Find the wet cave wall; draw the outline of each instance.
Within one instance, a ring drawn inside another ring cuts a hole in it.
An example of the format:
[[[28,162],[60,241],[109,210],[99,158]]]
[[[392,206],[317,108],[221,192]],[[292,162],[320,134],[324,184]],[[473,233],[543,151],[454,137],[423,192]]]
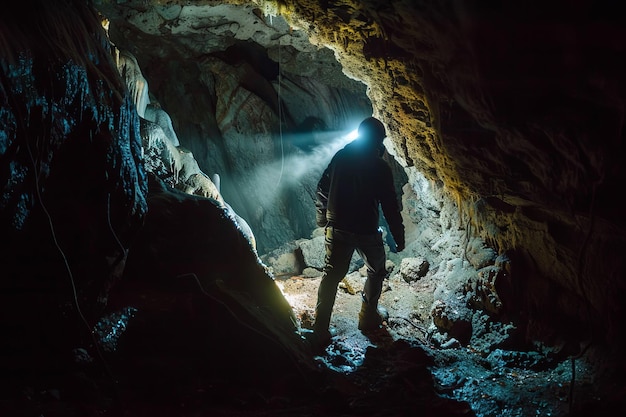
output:
[[[552,344],[595,342],[623,345],[624,264],[620,255],[625,247],[623,221],[615,196],[625,174],[620,162],[623,156],[624,23],[610,4],[593,2],[510,3],[506,5],[448,1],[436,3],[408,1],[381,2],[364,0],[333,2],[204,2],[163,6],[131,2],[116,6],[101,1],[101,9],[111,18],[111,38],[138,57],[158,100],[166,105],[178,130],[206,172],[221,171],[226,178],[223,191],[258,233],[276,236],[263,238],[269,249],[291,237],[277,231],[293,230],[294,239],[309,231],[311,224],[285,224],[287,218],[306,217],[308,201],[286,201],[273,207],[274,220],[263,203],[267,193],[250,200],[251,166],[235,168],[235,164],[248,164],[244,147],[230,144],[229,130],[216,107],[241,85],[252,98],[245,118],[256,135],[263,135],[269,161],[278,155],[277,130],[284,128],[283,151],[296,152],[288,138],[312,114],[327,129],[343,129],[357,118],[345,105],[366,93],[374,114],[386,123],[389,131],[388,149],[406,173],[410,185],[405,194],[405,212],[410,233],[409,255],[429,256],[434,265],[447,259],[434,249],[443,235],[451,235],[456,255],[466,258],[476,237],[497,255],[488,263],[470,262],[487,297],[498,299],[497,317],[517,321],[521,340],[541,340]],[[170,73],[187,80],[185,73],[203,81],[202,89],[217,91],[213,99],[190,94],[193,83],[171,83]],[[176,110],[191,100],[204,100],[209,116],[195,123],[196,112]],[[232,81],[231,88],[218,89],[226,72]],[[366,103],[353,113],[369,112]],[[339,69],[356,82],[337,76]],[[235,101],[223,106],[233,113]],[[242,7],[235,13],[228,3]],[[205,72],[209,62],[219,65]]]

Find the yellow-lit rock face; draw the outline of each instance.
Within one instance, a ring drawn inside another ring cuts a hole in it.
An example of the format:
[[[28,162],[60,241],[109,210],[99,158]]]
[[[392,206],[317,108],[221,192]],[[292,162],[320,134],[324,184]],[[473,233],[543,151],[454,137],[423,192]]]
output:
[[[313,42],[332,46],[347,75],[365,81],[377,116],[386,123],[399,157],[430,179],[443,182],[445,189],[469,216],[478,233],[498,251],[514,253],[513,275],[521,291],[515,303],[521,312],[534,311],[541,320],[566,321],[598,322],[614,332],[624,315],[609,305],[624,295],[624,263],[620,254],[625,248],[624,221],[614,200],[625,173],[619,161],[624,157],[624,63],[618,59],[626,45],[626,31],[610,10],[594,7],[591,1],[571,8],[565,1],[532,9],[518,1],[493,9],[466,2],[389,1],[291,2],[281,2],[286,16],[309,33]]]
[[[477,2],[383,1],[236,1],[193,1],[194,7],[230,4],[249,7],[266,20],[281,14],[296,32],[302,31],[311,45],[331,48],[346,75],[366,83],[375,114],[386,124],[396,155],[406,167],[417,170],[434,183],[442,184],[448,200],[457,203],[462,221],[500,253],[508,253],[512,259],[508,276],[514,300],[502,299],[504,305],[532,321],[545,321],[567,333],[600,325],[613,340],[625,315],[620,306],[625,293],[623,252],[626,247],[624,213],[616,201],[624,182],[624,133],[625,65],[626,31],[622,16],[611,8],[594,6],[592,1],[577,2],[575,7],[565,0],[532,6],[520,1],[489,8]],[[142,10],[162,10],[141,21],[136,8],[128,15],[151,36],[169,37],[177,23],[170,15],[189,2],[170,1],[166,10],[142,1]],[[205,19],[188,25],[199,29],[209,21]],[[103,11],[112,6],[103,1]],[[241,32],[231,25],[234,36]]]

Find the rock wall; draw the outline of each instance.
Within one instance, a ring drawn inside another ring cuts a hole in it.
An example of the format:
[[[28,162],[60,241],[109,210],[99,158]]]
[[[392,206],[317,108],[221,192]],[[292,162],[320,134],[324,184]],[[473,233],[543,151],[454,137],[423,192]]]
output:
[[[313,369],[309,353],[297,329],[293,312],[258,256],[233,210],[222,200],[214,183],[189,160],[182,161],[166,116],[149,107],[148,86],[132,56],[113,49],[96,11],[81,0],[54,2],[35,0],[19,5],[17,18],[0,17],[0,186],[0,331],[2,414],[14,414],[12,408],[37,406],[14,399],[29,386],[58,385],[61,393],[73,395],[77,382],[72,375],[78,374],[97,391],[95,381],[113,370],[125,386],[122,391],[164,382],[148,375],[158,366],[166,381],[189,377],[188,370],[206,366],[214,372],[232,375],[231,364],[249,351],[245,341],[264,351],[262,364],[253,354],[245,368],[255,366],[251,373],[263,381],[280,361],[295,373]],[[168,178],[178,176],[171,185],[156,177],[162,168]]]
[[[94,11],[88,8],[37,2],[18,4],[15,16],[3,16],[0,22],[0,173],[0,291],[3,367],[13,362],[19,367],[28,355],[46,355],[91,342],[90,326],[106,308],[110,290],[119,282],[125,266],[129,244],[140,229],[147,210],[147,180],[142,158],[139,116],[115,65],[110,44]],[[35,5],[38,13],[31,13]]]

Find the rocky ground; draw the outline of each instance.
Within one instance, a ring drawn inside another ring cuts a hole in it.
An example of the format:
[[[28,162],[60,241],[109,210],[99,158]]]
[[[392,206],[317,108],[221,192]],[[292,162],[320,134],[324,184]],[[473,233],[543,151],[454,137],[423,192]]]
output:
[[[608,413],[604,405],[600,406],[603,386],[596,385],[584,351],[579,356],[556,360],[546,353],[493,350],[488,354],[440,335],[432,324],[431,311],[437,291],[437,274],[428,273],[420,279],[407,282],[400,273],[392,273],[385,284],[380,304],[390,313],[383,329],[366,335],[357,330],[357,317],[361,301],[359,292],[365,278],[358,269],[348,275],[340,285],[331,324],[336,333],[326,351],[313,358],[321,373],[315,377],[309,372],[282,378],[268,378],[269,383],[250,381],[244,384],[240,378],[198,373],[197,377],[180,379],[178,370],[184,362],[179,353],[162,352],[154,370],[138,377],[139,384],[112,384],[106,377],[98,378],[70,369],[61,374],[25,375],[18,379],[8,374],[0,376],[0,416],[93,417],[100,416],[123,417],[316,417],[320,415],[338,417],[399,417],[403,416],[446,417],[468,416],[495,417],[622,415]],[[275,280],[294,310],[303,336],[312,323],[317,290],[321,277],[281,276]],[[232,362],[233,375],[248,375],[242,363]],[[256,356],[253,362],[268,359]]]
[[[429,357],[428,368],[432,375],[438,396],[458,401],[454,413],[487,417],[536,416],[568,416],[580,412],[581,404],[595,403],[599,395],[594,388],[594,382],[584,358],[555,360],[548,353],[495,350],[486,356],[467,346],[461,346],[455,341],[438,338],[430,316],[436,284],[432,275],[428,274],[422,279],[408,283],[396,272],[385,283],[381,304],[389,311],[389,318],[380,334],[366,336],[357,329],[357,317],[360,306],[359,291],[365,278],[356,270],[346,277],[340,285],[331,324],[336,333],[330,346],[317,359],[321,365],[333,371],[347,375],[362,373],[364,368],[371,368],[370,356],[387,350],[401,342],[423,351]],[[303,330],[311,326],[320,277],[294,276],[276,280],[293,307]],[[386,371],[379,369],[381,379]],[[403,390],[402,385],[396,385],[396,390]],[[467,404],[467,409],[463,410],[462,404]]]

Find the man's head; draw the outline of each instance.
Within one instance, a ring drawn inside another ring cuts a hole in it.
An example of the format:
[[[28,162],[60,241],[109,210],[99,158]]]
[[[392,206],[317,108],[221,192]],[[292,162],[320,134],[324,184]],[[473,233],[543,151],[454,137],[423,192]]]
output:
[[[377,119],[373,117],[368,117],[361,122],[358,128],[358,137],[362,139],[375,145],[380,145],[383,141],[386,136],[385,126]]]

